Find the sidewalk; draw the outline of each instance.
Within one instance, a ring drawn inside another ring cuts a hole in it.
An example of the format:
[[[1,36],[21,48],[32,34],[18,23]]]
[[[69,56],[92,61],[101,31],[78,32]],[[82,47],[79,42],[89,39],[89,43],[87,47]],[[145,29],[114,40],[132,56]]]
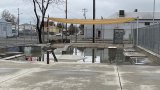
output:
[[[52,61],[50,65],[46,65],[45,63],[29,62],[24,62],[4,61],[0,60],[0,90],[121,90],[121,86],[122,86],[122,90],[159,90],[160,88],[159,84],[160,82],[160,67],[158,66],[121,66],[102,64],[85,64],[75,62],[75,63],[69,62],[65,62],[53,63]]]

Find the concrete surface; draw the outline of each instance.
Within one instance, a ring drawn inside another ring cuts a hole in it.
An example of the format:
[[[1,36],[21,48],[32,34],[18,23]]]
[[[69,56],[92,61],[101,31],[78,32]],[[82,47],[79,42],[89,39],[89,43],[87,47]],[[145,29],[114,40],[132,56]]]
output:
[[[123,90],[160,90],[160,67],[158,66],[119,66],[119,70],[122,84],[123,88]]]
[[[160,85],[159,87],[160,81],[160,67],[158,66],[121,66],[102,64],[88,64],[73,62],[61,62],[57,63],[51,62],[51,64],[47,65],[43,62],[32,62],[6,61],[0,60],[0,90],[156,90],[160,90]],[[122,89],[121,89],[120,85],[122,85]]]

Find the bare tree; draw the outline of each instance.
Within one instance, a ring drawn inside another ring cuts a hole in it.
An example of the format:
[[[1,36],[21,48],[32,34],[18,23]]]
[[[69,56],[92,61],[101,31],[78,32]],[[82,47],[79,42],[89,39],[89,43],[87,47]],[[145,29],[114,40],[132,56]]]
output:
[[[79,27],[79,28],[81,31],[84,36],[84,25],[82,23]]]
[[[8,10],[4,10],[1,15],[3,19],[4,18],[7,22],[11,22],[13,25],[17,23],[15,21],[16,19],[15,15],[11,14]]]
[[[77,27],[72,24],[71,23],[68,29],[68,31],[70,35],[75,35],[73,34],[77,32],[76,29],[77,31]]]
[[[39,39],[39,43],[43,43],[42,40],[42,33],[44,32],[42,32],[44,25],[44,23],[46,12],[50,4],[56,4],[61,3],[64,1],[62,0],[32,0],[34,5],[34,10],[37,22],[36,24],[36,28],[38,33]],[[38,12],[40,11],[41,16],[38,15]]]

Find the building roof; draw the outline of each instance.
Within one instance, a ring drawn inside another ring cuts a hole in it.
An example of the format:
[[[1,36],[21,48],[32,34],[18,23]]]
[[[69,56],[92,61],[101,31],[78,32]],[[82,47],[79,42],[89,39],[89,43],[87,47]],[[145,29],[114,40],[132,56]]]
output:
[[[13,24],[11,22],[7,22],[4,18],[1,18],[0,21],[0,23]]]
[[[6,19],[1,18],[0,21],[0,23],[6,23],[8,22],[4,20]]]
[[[135,18],[139,17],[139,19],[153,19],[153,12],[125,12],[125,18]],[[112,15],[107,18],[118,18],[119,16],[119,12],[117,12]],[[155,14],[154,18],[156,19],[160,19],[160,12],[155,12]]]

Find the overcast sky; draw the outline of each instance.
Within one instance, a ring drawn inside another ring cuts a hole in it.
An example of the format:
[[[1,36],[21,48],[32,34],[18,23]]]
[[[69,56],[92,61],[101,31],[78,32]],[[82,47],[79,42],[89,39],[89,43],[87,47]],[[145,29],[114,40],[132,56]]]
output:
[[[96,0],[96,18],[100,18],[102,15],[104,18],[110,16],[119,10],[124,10],[129,12],[133,12],[135,10],[133,9],[138,9],[139,12],[153,12],[153,1],[155,0]],[[0,13],[5,9],[9,10],[12,13],[17,16],[17,8],[20,8],[20,22],[23,23],[29,23],[30,21],[34,22],[34,17],[33,6],[32,2],[29,2],[33,0],[0,0]],[[68,0],[68,17],[71,18],[84,18],[83,15],[82,9],[85,8],[89,11],[86,13],[87,17],[88,18],[92,18],[93,4],[93,0]],[[65,16],[65,4],[61,5],[50,5],[50,6],[47,13],[48,15],[49,13],[50,17],[57,17],[64,18]],[[160,0],[156,0],[156,11],[159,12],[160,10]]]

